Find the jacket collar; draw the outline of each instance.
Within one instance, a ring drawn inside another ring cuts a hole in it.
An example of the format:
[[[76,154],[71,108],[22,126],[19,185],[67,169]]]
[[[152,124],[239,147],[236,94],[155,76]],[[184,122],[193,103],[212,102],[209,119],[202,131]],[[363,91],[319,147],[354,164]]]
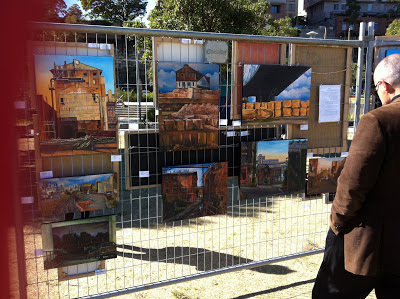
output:
[[[400,94],[396,94],[398,95],[395,95],[392,99],[390,103],[400,102]]]

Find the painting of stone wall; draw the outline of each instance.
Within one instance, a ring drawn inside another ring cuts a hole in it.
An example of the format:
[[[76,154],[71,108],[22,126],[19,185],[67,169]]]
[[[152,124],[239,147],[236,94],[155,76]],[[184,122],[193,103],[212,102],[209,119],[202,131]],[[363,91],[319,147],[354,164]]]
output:
[[[188,64],[160,62],[158,65],[158,94],[159,116],[160,146],[161,150],[166,151],[211,149],[210,148],[218,148],[219,105],[219,66],[212,64]]]

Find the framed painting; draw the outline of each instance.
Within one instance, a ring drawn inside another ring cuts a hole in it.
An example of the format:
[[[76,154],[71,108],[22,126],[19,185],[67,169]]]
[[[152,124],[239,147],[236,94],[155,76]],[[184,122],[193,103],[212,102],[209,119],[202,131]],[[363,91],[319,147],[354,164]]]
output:
[[[163,222],[181,220],[204,216],[209,216],[221,214],[225,214],[227,207],[227,192],[228,162],[222,162],[218,163],[214,163],[186,165],[163,168],[162,173]]]
[[[44,260],[44,269],[58,268],[63,267],[104,260],[117,257],[116,243],[116,236],[115,215],[94,218],[52,223],[42,225],[42,237]]]

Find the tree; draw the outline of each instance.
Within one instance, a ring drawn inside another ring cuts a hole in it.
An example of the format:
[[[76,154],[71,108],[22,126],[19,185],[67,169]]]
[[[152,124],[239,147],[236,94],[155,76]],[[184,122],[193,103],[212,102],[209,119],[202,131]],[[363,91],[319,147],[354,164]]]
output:
[[[268,10],[269,3],[264,0],[231,0],[165,0],[160,2],[160,6],[152,10],[149,16],[150,24],[150,28],[162,29],[212,32],[245,33],[250,34],[260,34],[270,17]]]
[[[40,7],[42,11],[39,15],[40,15],[40,21],[55,22],[59,22],[65,15],[67,6],[64,1],[65,0],[42,0],[41,3]]]
[[[146,12],[147,1],[143,0],[80,0],[82,6],[84,10],[89,12],[90,17],[98,18],[98,17],[112,21],[118,21],[122,23],[125,22],[134,20],[137,17],[145,14]]]
[[[346,0],[347,9],[344,14],[344,15],[348,17],[344,20],[349,24],[353,25],[357,23],[360,12],[361,7],[357,2],[357,0]]]
[[[388,27],[386,31],[385,35],[400,35],[400,19],[395,19]]]
[[[286,17],[285,18],[274,20],[270,20],[268,23],[267,27],[262,30],[262,34],[264,35],[273,36],[284,36],[295,37],[299,36],[299,29],[291,26],[292,25],[292,21],[290,18]]]
[[[67,23],[79,23],[81,22],[83,18],[83,14],[79,6],[80,5],[75,4],[73,5],[67,9],[64,21]]]

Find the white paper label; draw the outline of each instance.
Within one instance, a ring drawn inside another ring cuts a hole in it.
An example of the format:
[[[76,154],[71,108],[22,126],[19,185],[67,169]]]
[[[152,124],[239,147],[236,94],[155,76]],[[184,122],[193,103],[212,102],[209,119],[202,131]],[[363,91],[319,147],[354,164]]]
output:
[[[43,249],[35,249],[35,256],[42,256],[43,254]]]
[[[111,161],[114,162],[118,162],[122,161],[122,156],[120,155],[111,155]]]
[[[348,157],[348,152],[341,152],[341,157]]]
[[[139,174],[140,179],[141,178],[145,178],[150,176],[149,171],[140,171]]]
[[[40,178],[42,179],[49,178],[53,178],[53,172],[51,171],[42,171],[44,172],[40,172]]]
[[[308,124],[303,124],[305,125],[300,125],[300,130],[308,130]]]
[[[233,126],[241,126],[241,121],[239,120],[234,120],[232,123]]]
[[[249,131],[242,131],[240,134],[240,136],[248,136],[249,135]]]
[[[321,85],[319,89],[319,123],[330,122],[336,122],[340,121],[340,99],[341,85]]]
[[[100,270],[95,270],[95,275],[99,275],[106,274],[106,269],[98,269]]]
[[[191,39],[183,39],[180,41],[184,44],[190,44],[191,43]]]
[[[30,204],[34,202],[34,198],[32,197],[21,197],[21,203],[24,204]]]
[[[228,120],[226,119],[220,119],[219,123],[220,123],[221,126],[226,126],[228,124]]]
[[[26,109],[26,102],[24,101],[15,101],[15,108],[18,109]]]
[[[307,153],[307,158],[312,158],[313,157],[313,153],[311,152],[309,153]]]
[[[202,44],[205,42],[202,40],[193,40],[194,42],[194,44]]]
[[[225,134],[227,134],[227,137],[234,137],[235,135],[235,131],[229,131]]]

